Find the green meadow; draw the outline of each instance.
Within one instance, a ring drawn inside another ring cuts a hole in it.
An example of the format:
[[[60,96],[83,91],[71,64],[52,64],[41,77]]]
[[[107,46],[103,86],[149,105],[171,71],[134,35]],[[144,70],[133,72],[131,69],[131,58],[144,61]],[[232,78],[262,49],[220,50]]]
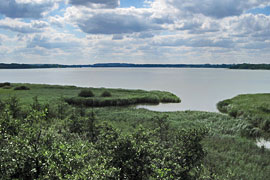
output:
[[[144,179],[228,179],[266,179],[270,177],[270,151],[256,146],[256,138],[267,137],[268,129],[266,121],[270,118],[269,109],[270,105],[269,94],[243,95],[218,103],[218,108],[222,113],[203,112],[197,111],[157,112],[144,109],[138,109],[133,105],[140,104],[157,104],[163,102],[180,103],[180,99],[170,92],[97,88],[83,88],[72,86],[42,85],[31,84],[1,84],[0,89],[0,150],[2,155],[0,159],[0,179]]]

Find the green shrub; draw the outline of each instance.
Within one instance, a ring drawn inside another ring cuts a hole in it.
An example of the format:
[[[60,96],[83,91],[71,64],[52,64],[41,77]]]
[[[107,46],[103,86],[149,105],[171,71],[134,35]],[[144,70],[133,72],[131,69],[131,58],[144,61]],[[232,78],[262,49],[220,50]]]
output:
[[[30,90],[30,88],[26,86],[17,86],[19,87],[15,87],[14,90]]]
[[[94,97],[94,93],[90,90],[89,89],[85,90],[81,90],[81,92],[79,94],[80,97]]]
[[[0,83],[0,88],[7,89],[11,89],[11,83],[7,82],[3,82],[5,83]]]
[[[6,102],[4,102],[4,101],[0,99],[0,114],[3,112],[6,106]]]
[[[3,82],[5,83],[0,83],[0,87],[11,86],[11,83],[7,82]]]
[[[121,98],[115,99],[111,98],[101,99],[99,98],[95,99],[76,97],[69,98],[65,98],[65,102],[66,102],[71,105],[79,106],[94,107],[116,106],[124,106],[138,104],[146,104],[144,103],[151,104],[157,104],[159,103],[159,99],[157,96],[153,95],[154,96],[141,96],[126,98]]]
[[[69,112],[68,104],[61,98],[57,104],[56,110],[57,112],[57,117],[62,120],[68,116]]]
[[[14,96],[13,96],[11,97],[10,97],[6,103],[7,106],[9,110],[12,117],[14,118],[18,118],[21,114],[21,106],[20,106],[18,98]]]
[[[108,91],[104,91],[103,93],[102,91],[101,97],[111,97],[112,96],[110,92]]]

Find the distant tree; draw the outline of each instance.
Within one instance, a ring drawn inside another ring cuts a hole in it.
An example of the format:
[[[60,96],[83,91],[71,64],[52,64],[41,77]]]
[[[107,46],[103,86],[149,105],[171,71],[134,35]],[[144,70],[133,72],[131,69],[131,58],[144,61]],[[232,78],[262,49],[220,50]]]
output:
[[[112,96],[110,92],[108,91],[103,91],[101,95],[101,97],[111,97]]]

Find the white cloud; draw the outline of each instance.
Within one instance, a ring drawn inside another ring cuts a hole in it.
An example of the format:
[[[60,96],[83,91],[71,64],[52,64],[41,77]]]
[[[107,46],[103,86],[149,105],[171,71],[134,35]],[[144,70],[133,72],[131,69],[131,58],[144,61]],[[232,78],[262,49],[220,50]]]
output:
[[[0,3],[0,14],[2,14],[6,16],[6,17],[15,18],[32,18],[37,19],[43,17],[43,13],[44,13],[54,7],[54,4],[60,0],[52,1],[54,0],[1,0]]]
[[[4,14],[4,18],[0,19],[0,33],[0,54],[7,59],[15,61],[20,58],[34,62],[47,62],[48,58],[60,63],[76,64],[83,63],[93,63],[101,61],[108,62],[161,63],[219,63],[252,62],[252,57],[257,62],[264,62],[269,61],[270,43],[270,16],[260,14],[256,15],[245,13],[248,9],[265,6],[268,2],[264,0],[200,0],[155,0],[149,3],[149,8],[119,8],[119,0],[66,0],[65,3],[58,4],[61,0],[0,0],[0,14]]]
[[[232,16],[238,16],[240,15],[247,10],[261,6],[263,6],[269,4],[269,0],[191,0],[193,1],[187,0],[157,0],[153,3],[167,4],[165,5],[171,8],[174,8],[179,11],[180,14],[184,15],[193,16],[197,14],[202,14],[209,17],[218,18],[222,18]]]
[[[256,15],[250,14],[245,14],[238,17],[231,18],[227,20],[227,30],[231,32],[233,34],[239,36],[247,37],[248,36],[259,37],[270,38],[270,16],[268,16],[260,14]]]
[[[125,37],[121,34],[114,34],[112,38],[112,40],[121,40]]]
[[[100,10],[101,9],[95,10],[81,8],[76,8],[72,7],[67,10],[66,17],[71,21],[77,25],[83,32],[91,34],[119,34],[139,32],[160,30],[163,29],[161,25],[154,22],[151,18],[152,13],[151,10],[147,9],[124,8]]]
[[[81,43],[77,39],[73,37],[68,34],[60,34],[53,36],[52,36],[48,34],[37,34],[39,35],[34,35],[34,36],[27,40],[27,48],[34,48],[39,47],[47,49],[61,49],[65,51],[65,50],[72,49],[76,49],[80,47],[81,45]]]
[[[29,23],[21,22],[21,21],[8,18],[7,18],[0,20],[0,28],[16,32],[23,33],[35,33],[44,31],[45,28],[49,26],[47,22],[43,21],[34,20]]]
[[[198,48],[203,47],[208,47],[227,48],[233,48],[234,44],[233,40],[231,39],[224,38],[220,37],[219,38],[215,37],[213,38],[206,36],[200,36],[200,38],[198,38],[195,36],[191,36],[187,38],[183,37],[185,36],[173,35],[168,35],[170,36],[166,36],[160,37],[154,40],[152,43],[153,46],[156,46],[179,47],[183,46],[188,47],[194,47]]]
[[[120,0],[69,0],[69,3],[76,6],[86,6],[92,8],[109,8],[109,9],[118,7],[120,4]]]
[[[48,20],[51,25],[56,26],[60,28],[63,28],[65,24],[66,23],[64,18],[58,15],[54,16],[52,16],[48,17]]]
[[[151,30],[159,30],[162,28],[161,27],[142,17],[141,17],[134,15],[129,15],[117,14],[114,12],[110,12],[108,13],[98,13],[88,18],[84,19],[78,21],[78,25],[84,32],[92,34],[116,34],[129,33],[146,31]]]

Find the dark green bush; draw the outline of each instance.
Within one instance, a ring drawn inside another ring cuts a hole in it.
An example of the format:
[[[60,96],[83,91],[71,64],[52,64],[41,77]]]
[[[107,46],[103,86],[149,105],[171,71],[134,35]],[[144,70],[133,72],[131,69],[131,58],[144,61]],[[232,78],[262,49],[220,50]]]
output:
[[[14,90],[30,90],[30,88],[26,86],[17,86],[19,87],[15,87]]]
[[[6,106],[6,102],[5,102],[0,99],[0,113],[2,113]]]
[[[11,86],[11,83],[7,82],[3,82],[5,83],[0,83],[0,87]]]
[[[57,117],[60,119],[63,119],[67,117],[69,113],[69,111],[68,104],[61,98],[58,103],[56,109],[57,113]]]
[[[94,94],[91,90],[87,89],[88,90],[84,89],[86,90],[81,90],[81,91],[78,96],[81,97],[94,97]]]
[[[114,99],[110,98],[102,99],[89,99],[78,97],[69,98],[65,98],[65,100],[68,104],[78,106],[95,107],[115,106],[124,106],[136,104],[147,104],[145,103],[154,104],[158,104],[160,100],[159,99],[158,97],[153,95],[154,96],[141,96],[129,98],[120,98]]]
[[[19,103],[19,99],[17,97],[13,96],[14,97],[10,97],[6,103],[11,115],[12,115],[13,118],[18,118],[21,114],[21,107]]]
[[[101,97],[111,97],[112,96],[110,92],[108,91],[104,91],[103,93],[102,91]]]

